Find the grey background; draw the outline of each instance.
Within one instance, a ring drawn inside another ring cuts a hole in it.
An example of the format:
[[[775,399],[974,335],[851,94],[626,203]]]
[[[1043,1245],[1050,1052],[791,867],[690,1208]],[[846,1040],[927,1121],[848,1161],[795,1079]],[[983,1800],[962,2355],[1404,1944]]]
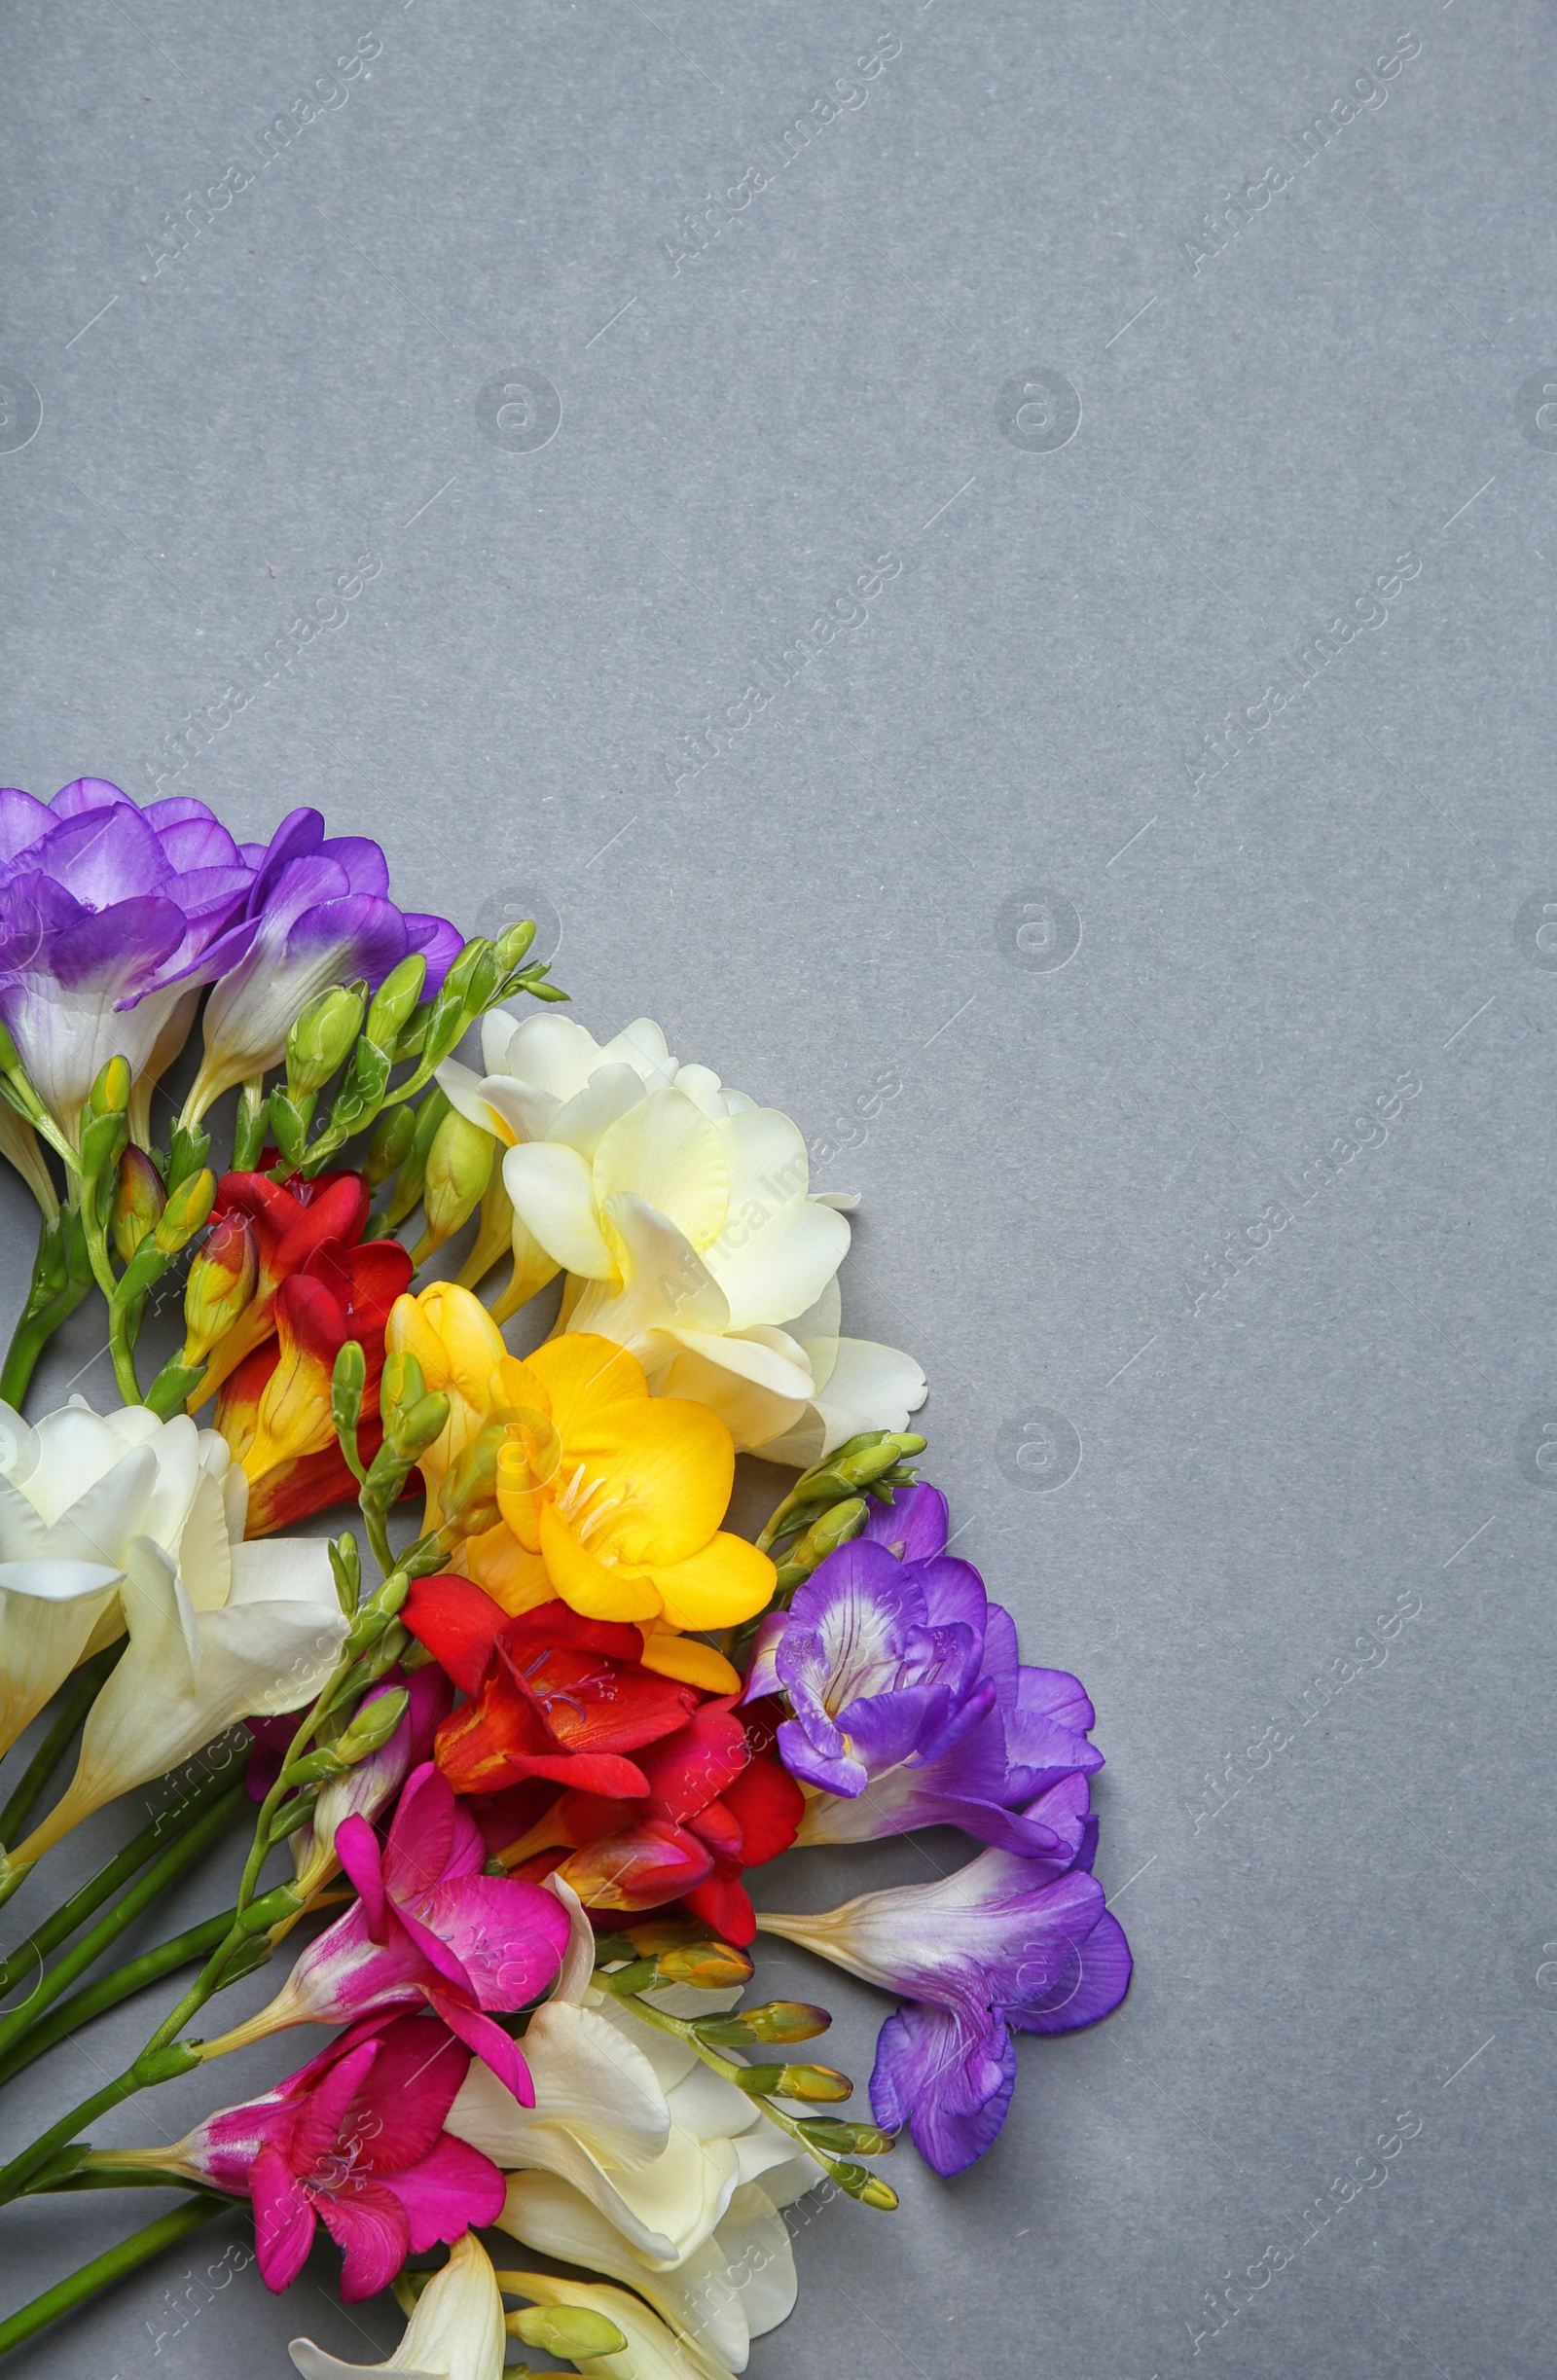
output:
[[[1103,1874],[1139,1961],[1124,2011],[1076,2039],[1021,2042],[1017,2106],[996,2151],[950,2187],[898,2152],[899,2216],[839,2206],[798,2226],[799,2310],[752,2354],[755,2376],[1046,2372],[1059,2379],[1547,2373],[1557,1891],[1551,1845],[1549,1558],[1557,1483],[1549,1126],[1557,905],[1549,775],[1557,303],[1547,169],[1554,28],[1537,0],[1437,0],[1395,16],[1332,0],[748,7],[371,0],[252,9],[92,1],[7,12],[9,228],[0,362],[39,392],[42,426],[0,463],[9,656],[2,774],[43,795],[79,772],[202,797],[251,838],[302,800],[385,842],[401,895],[467,921],[532,907],[561,925],[557,975],[602,1036],[635,1014],[840,1151],[815,1181],[865,1193],[845,1284],[847,1326],[914,1350],[931,1377],[929,1467],[1032,1659],[1079,1669],[1099,1707]],[[18,2374],[278,2373],[299,2326],[343,2354],[387,2352],[393,2310],[337,2308],[330,2251],[281,2303],[248,2271],[158,2342],[198,2244],[18,2359]],[[686,747],[879,555],[902,568],[748,731]],[[7,2217],[9,2277],[39,2288],[127,2223],[101,2203]],[[1261,690],[1408,553],[1421,568],[1268,725]],[[909,1845],[786,1863],[769,1898],[814,1906],[924,1864]],[[881,2002],[785,1953],[768,1970],[835,2005],[840,2061],[863,2078]],[[264,166],[253,139],[370,32],[380,54]],[[559,392],[561,426],[536,451],[497,443],[494,393],[524,370]],[[54,2109],[142,2035],[108,2023],[38,2069],[32,2106]],[[897,54],[783,166],[773,143],[882,34]],[[382,568],[286,667],[274,644],[365,552]],[[245,158],[252,181],[170,254],[163,218]],[[1078,392],[1080,428],[1045,451],[1042,397],[1014,412],[1037,370]],[[18,1304],[30,1229],[24,1193],[2,1183],[8,1306]],[[1353,1157],[1350,1122],[1404,1077],[1419,1088]],[[1045,1474],[1044,1412],[1080,1441],[1074,1475]],[[92,1356],[91,1333],[61,1348],[39,1403]],[[168,2132],[199,2105],[181,2085],[154,2102]],[[155,2139],[145,2102],[98,2137]]]

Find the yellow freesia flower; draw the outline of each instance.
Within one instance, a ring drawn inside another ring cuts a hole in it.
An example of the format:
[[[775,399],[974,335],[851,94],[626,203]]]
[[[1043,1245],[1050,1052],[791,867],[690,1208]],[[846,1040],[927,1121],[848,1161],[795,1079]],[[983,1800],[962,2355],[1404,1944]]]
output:
[[[727,1665],[708,1648],[673,1642],[677,1631],[726,1628],[760,1612],[774,1592],[775,1566],[747,1541],[721,1529],[734,1480],[734,1446],[730,1430],[706,1406],[675,1397],[651,1397],[641,1364],[614,1341],[569,1331],[522,1360],[508,1353],[487,1311],[469,1290],[440,1282],[392,1308],[386,1346],[418,1358],[429,1389],[446,1390],[453,1400],[449,1424],[420,1462],[428,1494],[427,1527],[438,1525],[440,1497],[460,1453],[490,1424],[505,1428],[496,1459],[495,1497],[501,1520],[458,1547],[460,1567],[513,1613],[558,1596],[586,1617],[636,1623],[644,1633],[647,1665],[726,1691]]]

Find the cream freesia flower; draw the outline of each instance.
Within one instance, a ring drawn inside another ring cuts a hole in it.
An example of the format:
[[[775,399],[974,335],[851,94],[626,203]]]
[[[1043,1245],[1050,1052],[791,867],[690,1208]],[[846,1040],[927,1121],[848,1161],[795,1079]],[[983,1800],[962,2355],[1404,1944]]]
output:
[[[9,1670],[14,1606],[19,1602],[56,1614],[81,1603],[96,1605],[95,1636],[106,1642],[127,1629],[128,1644],[88,1714],[75,1777],[46,1820],[7,1857],[6,1877],[13,1880],[92,1811],[179,1763],[242,1716],[275,1714],[308,1703],[334,1667],[346,1631],[322,1540],[242,1540],[247,1495],[223,1441],[182,1418],[162,1425],[140,1407],[105,1419],[74,1406],[32,1433],[39,1447],[29,1469],[26,1450],[0,1478],[0,1529],[61,1533],[68,1521],[112,1560],[101,1594],[52,1600],[34,1584],[3,1579],[7,1600],[0,1649]],[[54,1517],[46,1488],[64,1443],[78,1451],[82,1476],[98,1464],[98,1477],[63,1513]],[[80,1613],[72,1621],[80,1652],[87,1650],[94,1625]],[[5,1568],[39,1574],[49,1566],[35,1557]],[[10,1436],[26,1427],[10,1416]]]
[[[507,2091],[487,2089],[484,2069],[473,2065],[445,2127],[492,2159],[511,2176],[510,2199],[500,2224],[545,2253],[571,2201],[551,2189],[531,2190],[536,2176],[558,2182],[615,2234],[624,2263],[602,2265],[660,2294],[668,2314],[718,2271],[714,2256],[705,2256],[687,2282],[661,2285],[725,2231],[743,2236],[761,2217],[754,2199],[737,2195],[756,2186],[770,2214],[813,2185],[817,2169],[743,2092],[715,2075],[685,2043],[645,2027],[593,1983],[594,1934],[570,1888],[554,1877],[550,1886],[569,1909],[573,1934],[553,1997],[530,2018],[524,2044],[536,2094],[534,2108],[522,2109]],[[742,2356],[751,2327],[739,2317],[740,2290],[728,2276],[716,2294],[725,2343]],[[706,2014],[732,2006],[741,1994],[686,1991],[655,1996],[670,2011]],[[776,2242],[775,2292],[781,2297],[784,2275]]]
[[[344,2362],[306,2339],[292,2340],[289,2351],[294,2367],[308,2380],[348,2380],[364,2372],[390,2375],[393,2380],[501,2380],[507,2349],[503,2301],[490,2261],[474,2234],[466,2232],[454,2243],[449,2262],[433,2277],[419,2297],[398,2349],[387,2361],[370,2365]]]
[[[484,1044],[487,1075],[446,1065],[439,1078],[460,1112],[509,1143],[502,1182],[514,1213],[516,1281],[497,1311],[508,1313],[561,1269],[570,1275],[563,1309],[566,1326],[611,1338],[639,1357],[654,1391],[694,1398],[721,1415],[741,1449],[807,1463],[864,1427],[902,1427],[926,1391],[919,1365],[895,1351],[839,1338],[835,1275],[851,1241],[841,1200],[810,1196],[807,1145],[791,1120],[724,1086],[710,1068],[674,1062],[657,1026],[640,1019],[603,1048],[572,1021],[550,1015],[497,1027]]]
[[[124,1633],[120,1597],[126,1549],[132,1537],[146,1535],[171,1557],[197,1609],[224,1604],[232,1579],[231,1544],[242,1537],[248,1484],[231,1462],[225,1442],[182,1416],[164,1424],[141,1405],[99,1416],[79,1396],[31,1427],[9,1406],[0,1403],[0,1753],[9,1749],[83,1657]]]
[[[504,2272],[503,2285],[545,2307],[573,2309],[599,2316],[615,2325],[627,2343],[615,2353],[604,2357],[574,2356],[574,2370],[605,2380],[732,2380],[728,2367],[691,2342],[677,2337],[641,2300],[614,2288],[548,2274]]]

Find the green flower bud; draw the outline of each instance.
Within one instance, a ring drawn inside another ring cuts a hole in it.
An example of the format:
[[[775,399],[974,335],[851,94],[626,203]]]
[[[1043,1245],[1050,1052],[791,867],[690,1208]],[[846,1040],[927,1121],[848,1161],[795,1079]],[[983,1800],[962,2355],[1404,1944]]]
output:
[[[356,1536],[348,1530],[339,1538],[329,1542],[328,1552],[339,1600],[343,1611],[348,1618],[355,1614],[360,1598],[361,1579],[360,1551]]]
[[[828,2118],[808,2118],[800,2120],[799,2129],[812,2145],[833,2155],[853,2154],[880,2155],[888,2153],[896,2146],[896,2135],[872,2124],[856,2123]]]
[[[817,2066],[766,2064],[748,2067],[732,2078],[747,2093],[811,2102],[840,2102],[852,2096],[852,2082],[836,2070]]]
[[[132,1142],[125,1149],[119,1168],[111,1215],[111,1230],[114,1246],[122,1265],[127,1266],[147,1233],[153,1229],[165,1206],[165,1192],[158,1169],[144,1150]]]
[[[182,1359],[187,1366],[199,1366],[252,1301],[258,1278],[258,1248],[252,1228],[246,1216],[234,1210],[222,1218],[192,1260],[186,1287],[184,1308],[186,1331]]]
[[[485,1194],[497,1144],[495,1139],[452,1107],[436,1133],[427,1155],[422,1194],[427,1225],[413,1254],[413,1264],[419,1265],[468,1219]]]
[[[381,984],[369,1008],[366,1025],[367,1038],[380,1049],[393,1055],[400,1032],[419,1002],[426,972],[426,959],[419,954],[413,954],[397,965]]]
[[[217,1184],[214,1174],[207,1167],[172,1190],[152,1236],[157,1247],[165,1255],[177,1255],[208,1220],[215,1203]]]
[[[894,2211],[899,2203],[897,2195],[888,2183],[863,2167],[850,2163],[836,2163],[829,2166],[830,2177],[849,2194],[863,2204],[885,2211]]]
[[[293,1023],[287,1038],[286,1055],[288,1089],[294,1100],[320,1092],[351,1052],[362,1026],[363,999],[355,990],[338,986],[321,992],[306,1006]]]
[[[366,1381],[366,1357],[361,1343],[347,1340],[338,1352],[332,1373],[332,1421],[345,1460],[360,1484],[366,1473],[358,1452],[358,1434]]]
[[[376,1126],[361,1167],[362,1173],[371,1188],[377,1189],[395,1172],[409,1153],[416,1131],[416,1113],[409,1104],[400,1103],[383,1111]]]
[[[477,1536],[496,1526],[501,1517],[496,1498],[497,1459],[509,1435],[506,1423],[488,1424],[467,1444],[453,1463],[439,1495],[439,1509],[444,1524],[463,1537]]]
[[[696,2028],[699,2037],[714,2047],[738,2047],[759,2042],[789,2044],[815,2037],[829,2029],[833,2019],[825,2009],[806,2003],[775,2001],[726,2015],[697,2020]]]
[[[573,2362],[619,2355],[627,2349],[628,2341],[621,2329],[607,2318],[588,2308],[561,2306],[533,2307],[504,2317],[506,2331],[524,2343]]]
[[[393,1351],[386,1354],[381,1376],[380,1392],[380,1413],[386,1434],[392,1435],[398,1425],[400,1416],[426,1393],[425,1378],[418,1359],[409,1352]]]
[[[440,1086],[432,1085],[415,1109],[415,1128],[410,1149],[400,1164],[392,1195],[387,1206],[385,1219],[392,1228],[405,1219],[419,1201],[430,1144],[452,1105]]]
[[[441,1434],[448,1423],[451,1401],[444,1391],[426,1393],[399,1415],[391,1441],[395,1455],[414,1463]]]
[[[500,979],[506,982],[527,954],[534,940],[536,927],[533,920],[522,920],[509,926],[496,940],[494,948]]]
[[[121,1056],[108,1061],[100,1071],[89,1096],[88,1112],[92,1117],[125,1114],[127,1110],[132,1085],[132,1077],[127,1060]]]

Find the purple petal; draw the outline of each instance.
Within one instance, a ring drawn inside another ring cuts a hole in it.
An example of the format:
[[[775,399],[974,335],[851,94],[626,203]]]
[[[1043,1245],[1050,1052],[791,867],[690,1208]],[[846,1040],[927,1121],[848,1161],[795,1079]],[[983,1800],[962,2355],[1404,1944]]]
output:
[[[963,2010],[953,2012],[910,2003],[883,2025],[869,2089],[876,2120],[890,2127],[908,2122],[916,2147],[936,2172],[947,2178],[965,2169],[988,2149],[1003,2125],[1014,2089],[1016,2067],[1014,2044],[999,2019]]]
[[[100,911],[132,896],[167,892],[174,875],[156,834],[137,810],[122,799],[117,805],[84,811],[55,826],[37,847],[34,864],[80,900]]]
[[[6,886],[0,904],[0,976],[53,977],[65,991],[113,996],[140,994],[148,986],[158,964],[179,947],[185,929],[184,914],[171,902],[154,895],[126,900],[96,912],[84,907],[66,890],[41,876],[32,876]]]
[[[952,1700],[950,1690],[942,1684],[904,1685],[888,1693],[860,1698],[849,1704],[839,1714],[839,1725],[851,1751],[872,1775],[907,1760],[923,1739],[933,1737],[946,1723]]]
[[[301,808],[289,813],[276,828],[268,847],[245,847],[245,856],[254,851],[256,870],[253,899],[256,914],[266,906],[279,878],[293,861],[317,853],[323,840],[324,821],[320,811],[308,808]]]
[[[0,788],[0,863],[10,860],[38,842],[55,823],[54,814],[47,806],[19,788]]]
[[[341,837],[328,839],[320,847],[320,854],[344,869],[351,892],[371,894],[385,898],[389,896],[389,871],[381,847],[370,839],[358,837]]]
[[[864,1538],[886,1545],[900,1560],[919,1561],[942,1554],[946,1544],[948,1510],[945,1496],[933,1487],[923,1483],[912,1488],[895,1490],[893,1503],[886,1506],[872,1499]]]
[[[464,947],[464,939],[450,921],[432,915],[407,912],[404,917],[409,948],[425,956],[427,965],[422,996],[430,997],[440,989],[451,967]]]
[[[828,1750],[816,1745],[800,1723],[790,1719],[779,1726],[777,1740],[781,1761],[792,1777],[850,1801],[861,1795],[870,1781],[867,1769],[844,1750]]]
[[[335,953],[336,980],[346,981],[364,976],[373,991],[406,955],[406,930],[399,912],[388,902],[371,894],[351,894],[304,911],[287,934],[284,956],[285,964],[312,967],[326,951]]]
[[[1084,1941],[1072,1947],[1070,1958],[1044,1996],[1023,2007],[1007,2010],[1009,2021],[1021,2030],[1051,2034],[1078,2029],[1096,2022],[1112,2012],[1124,1999],[1131,1979],[1133,1964],[1126,1937],[1118,1922],[1105,1910]]]
[[[56,820],[74,817],[89,811],[118,805],[132,807],[123,789],[105,780],[83,776],[67,784],[58,791],[49,807]]]
[[[944,1554],[921,1560],[910,1558],[904,1566],[924,1596],[926,1618],[931,1626],[960,1625],[968,1629],[981,1645],[985,1632],[989,1603],[982,1577],[972,1564]]]

